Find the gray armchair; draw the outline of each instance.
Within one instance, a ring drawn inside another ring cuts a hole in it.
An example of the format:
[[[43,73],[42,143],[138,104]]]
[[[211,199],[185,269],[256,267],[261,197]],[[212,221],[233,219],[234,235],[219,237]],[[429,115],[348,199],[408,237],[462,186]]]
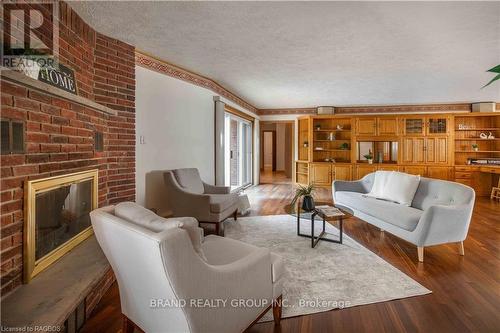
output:
[[[238,194],[234,193],[230,193],[230,187],[219,187],[210,185],[202,181],[198,171],[196,168],[181,169],[169,170],[164,173],[164,180],[168,195],[169,204],[175,217],[188,216],[196,218],[199,222],[215,224],[215,232],[219,235],[223,235],[223,223],[228,217],[233,216],[236,220],[239,202]]]

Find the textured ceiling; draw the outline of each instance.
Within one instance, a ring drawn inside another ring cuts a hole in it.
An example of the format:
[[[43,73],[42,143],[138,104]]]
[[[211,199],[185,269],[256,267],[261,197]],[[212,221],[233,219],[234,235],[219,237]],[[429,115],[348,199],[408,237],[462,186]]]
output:
[[[500,63],[500,2],[423,2],[417,3],[335,2],[136,2],[70,2],[70,4],[83,18],[100,32],[134,45],[139,49],[214,80],[259,108],[283,108],[335,105],[426,103],[469,101],[500,101],[500,83],[481,89],[494,75],[484,71]]]

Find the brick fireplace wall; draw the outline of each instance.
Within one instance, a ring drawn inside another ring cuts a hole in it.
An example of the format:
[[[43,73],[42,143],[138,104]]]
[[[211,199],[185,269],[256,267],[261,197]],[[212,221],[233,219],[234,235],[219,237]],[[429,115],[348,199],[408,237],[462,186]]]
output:
[[[25,123],[25,150],[23,154],[1,155],[1,289],[2,297],[12,291],[22,283],[23,256],[23,214],[24,181],[97,168],[99,169],[99,206],[129,200],[135,200],[135,70],[134,47],[96,32],[88,25],[65,2],[59,2],[59,48],[60,62],[75,71],[79,95],[118,111],[116,116],[18,84],[1,80],[1,118],[21,120]],[[94,151],[94,131],[101,131],[104,135],[104,152]]]

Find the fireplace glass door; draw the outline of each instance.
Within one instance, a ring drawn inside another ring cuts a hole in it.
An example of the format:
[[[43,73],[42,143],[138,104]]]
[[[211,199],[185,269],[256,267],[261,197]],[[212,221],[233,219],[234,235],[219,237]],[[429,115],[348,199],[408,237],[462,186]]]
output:
[[[28,284],[33,277],[51,265],[73,248],[93,234],[90,219],[90,212],[97,208],[98,198],[98,170],[89,170],[65,175],[25,181],[26,211],[24,253],[24,282]]]
[[[88,228],[91,224],[89,215],[92,209],[92,180],[87,180],[74,184],[70,184],[36,194],[36,206],[35,237],[36,241],[35,258],[37,260],[45,256],[83,231]]]

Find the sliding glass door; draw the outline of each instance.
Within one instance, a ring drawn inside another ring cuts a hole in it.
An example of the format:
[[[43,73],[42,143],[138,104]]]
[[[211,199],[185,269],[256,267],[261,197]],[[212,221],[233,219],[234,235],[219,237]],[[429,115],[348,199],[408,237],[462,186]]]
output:
[[[252,184],[252,122],[226,112],[225,117],[225,143],[224,145],[225,149],[224,153],[225,161],[225,186],[231,186],[232,190]]]

